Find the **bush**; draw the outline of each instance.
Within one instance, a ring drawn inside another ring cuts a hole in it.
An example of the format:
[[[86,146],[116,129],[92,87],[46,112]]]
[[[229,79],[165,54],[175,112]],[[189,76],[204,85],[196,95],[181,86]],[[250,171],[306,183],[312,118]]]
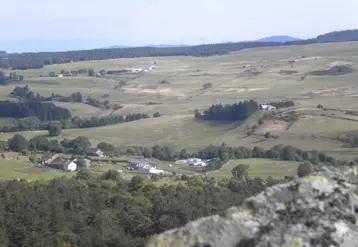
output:
[[[183,175],[182,173],[181,180],[185,181],[189,179],[188,175],[184,174]]]
[[[153,115],[154,119],[155,118],[161,117],[161,114],[159,112],[155,112]]]
[[[266,140],[267,139],[271,138],[271,136],[272,136],[270,132],[266,132],[265,135]]]
[[[21,155],[25,156],[29,156],[30,154],[29,148],[28,150],[27,148],[20,151],[20,153]]]
[[[255,123],[252,128],[252,131],[256,131],[256,130],[258,127]]]
[[[157,174],[152,174],[151,176],[151,180],[154,181],[159,181],[160,180],[160,176]]]
[[[48,131],[49,135],[52,136],[58,136],[60,135],[62,130],[60,125],[58,124],[53,124],[49,126]]]
[[[258,121],[259,126],[260,125],[264,124],[264,119],[262,118],[261,117]]]
[[[323,105],[319,104],[318,103],[317,108],[322,109],[324,108]]]
[[[29,161],[33,163],[36,163],[37,161],[36,153],[31,153],[31,155],[29,157]]]
[[[204,85],[203,83],[203,88],[206,89],[212,88],[213,86],[213,84],[211,83],[205,83]]]
[[[299,177],[303,177],[306,176],[312,172],[312,169],[311,164],[307,163],[302,163],[298,166],[297,170],[297,174]]]
[[[17,152],[20,152],[26,149],[28,149],[29,145],[29,144],[28,140],[21,135],[17,134],[15,134],[9,141],[9,146],[10,150]]]
[[[170,84],[167,80],[164,80],[160,81],[159,85],[160,84]]]

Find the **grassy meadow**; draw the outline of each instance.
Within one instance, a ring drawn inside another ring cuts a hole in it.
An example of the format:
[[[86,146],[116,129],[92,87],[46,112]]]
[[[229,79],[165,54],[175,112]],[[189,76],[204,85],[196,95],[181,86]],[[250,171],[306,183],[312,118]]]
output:
[[[25,179],[30,181],[41,180],[48,180],[52,179],[56,177],[71,177],[75,175],[75,173],[66,172],[54,169],[46,168],[41,168],[35,167],[33,163],[29,162],[28,157],[20,156],[16,153],[10,152],[6,152],[5,154],[6,156],[4,160],[0,159],[0,180],[11,179]]]
[[[343,114],[347,110],[358,110],[356,102],[358,94],[357,80],[358,72],[358,56],[353,55],[358,48],[358,42],[349,42],[296,46],[245,49],[228,55],[199,58],[187,57],[159,57],[90,61],[53,65],[38,69],[16,72],[25,76],[25,80],[2,87],[0,91],[0,99],[5,100],[14,87],[28,85],[33,92],[48,96],[53,93],[67,96],[74,92],[81,92],[85,97],[90,96],[100,101],[108,100],[112,104],[117,104],[124,107],[116,111],[102,109],[80,103],[55,103],[69,109],[74,116],[88,117],[95,116],[105,116],[111,114],[125,115],[131,113],[148,113],[161,112],[161,117],[96,128],[66,130],[56,139],[73,138],[83,136],[89,137],[93,146],[103,141],[120,146],[140,146],[167,145],[177,149],[186,148],[194,150],[208,145],[225,143],[231,146],[263,147],[268,148],[278,144],[290,145],[306,150],[318,149],[340,158],[355,158],[358,150],[342,148],[343,143],[335,139],[342,133],[358,131],[358,117]],[[213,104],[222,103],[231,103],[253,98],[260,103],[285,100],[292,100],[296,103],[294,109],[282,110],[282,114],[289,114],[292,110],[300,113],[297,120],[289,123],[276,119],[266,121],[251,135],[246,134],[265,112],[259,111],[239,126],[228,123],[210,122],[201,122],[194,119],[194,109],[204,110]],[[97,71],[102,70],[117,70],[141,65],[145,66],[155,64],[159,69],[144,73],[117,76],[93,77],[82,76],[57,78],[38,77],[49,72],[58,72],[62,69],[78,69],[93,68]],[[353,67],[354,72],[341,75],[331,75],[317,76],[309,75],[312,71],[329,69],[337,65]],[[39,135],[45,135],[47,131],[26,131],[21,133],[27,138]],[[262,169],[267,168],[267,175],[271,169],[270,162],[253,164]],[[0,140],[7,140],[15,133],[0,133]],[[293,165],[281,167],[283,173],[291,174]],[[324,111],[316,107],[320,103],[326,108],[337,109],[330,111]],[[275,134],[277,138],[264,138],[266,131]],[[204,83],[212,83],[213,88],[203,89]],[[0,119],[0,123],[6,123],[12,119]],[[120,82],[125,82],[126,86],[118,87]],[[249,173],[255,175],[254,169]]]
[[[245,159],[231,160],[222,166],[224,167],[220,169],[209,173],[209,175],[221,177],[231,177],[232,175],[231,170],[236,166],[240,164],[249,165],[248,174],[251,177],[259,177],[265,179],[270,176],[274,178],[279,179],[284,178],[284,176],[295,176],[297,167],[301,163],[293,161],[280,161],[269,159],[261,159],[254,158],[250,159]]]

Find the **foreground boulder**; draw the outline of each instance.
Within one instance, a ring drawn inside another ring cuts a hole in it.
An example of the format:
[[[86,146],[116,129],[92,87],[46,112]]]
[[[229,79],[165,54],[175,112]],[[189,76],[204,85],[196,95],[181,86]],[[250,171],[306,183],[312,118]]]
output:
[[[191,222],[181,228],[167,231],[155,237],[148,242],[147,247],[217,247],[242,247],[263,246],[267,247],[274,246],[287,247],[320,246],[324,247],[337,246],[349,247],[358,246],[358,228],[357,224],[358,204],[358,197],[356,193],[358,179],[356,167],[350,167],[332,168],[324,167],[319,171],[307,177],[271,187],[255,197],[247,199],[241,207],[230,208],[225,215],[218,215],[207,217]]]

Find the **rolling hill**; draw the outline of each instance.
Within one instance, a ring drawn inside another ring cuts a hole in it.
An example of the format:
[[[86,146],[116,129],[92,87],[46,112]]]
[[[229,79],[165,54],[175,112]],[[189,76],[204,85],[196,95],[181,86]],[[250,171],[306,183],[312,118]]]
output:
[[[289,36],[285,36],[287,35],[283,36],[271,36],[259,39],[260,40],[256,40],[256,42],[279,42],[281,43],[295,41],[300,40],[300,39]]]

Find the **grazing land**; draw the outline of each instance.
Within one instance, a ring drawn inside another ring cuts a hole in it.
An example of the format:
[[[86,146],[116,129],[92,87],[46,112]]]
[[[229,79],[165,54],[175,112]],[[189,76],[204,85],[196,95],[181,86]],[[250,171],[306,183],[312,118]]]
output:
[[[34,92],[46,97],[56,94],[68,96],[75,92],[80,92],[86,97],[90,97],[101,101],[108,100],[110,105],[121,105],[118,109],[106,109],[76,102],[55,102],[56,105],[69,109],[73,116],[86,117],[146,113],[150,115],[158,111],[162,117],[87,129],[65,129],[59,136],[49,138],[60,140],[85,136],[89,138],[93,146],[101,142],[107,142],[119,146],[142,146],[165,145],[177,150],[184,148],[195,151],[211,144],[220,145],[254,147],[270,148],[277,144],[290,145],[308,151],[316,149],[338,158],[349,159],[355,158],[358,152],[357,148],[343,148],[344,144],[338,137],[347,133],[358,133],[358,115],[346,113],[358,111],[357,98],[358,57],[356,52],[358,48],[358,42],[348,42],[297,46],[257,48],[247,49],[222,56],[204,57],[156,57],[100,60],[51,65],[41,69],[19,70],[15,72],[24,76],[24,80],[0,87],[0,100],[10,100],[8,96],[15,86],[27,86]],[[295,106],[277,110],[272,114],[267,110],[258,111],[242,123],[210,122],[194,119],[195,110],[203,111],[213,104],[227,104],[250,99],[263,103],[290,100],[295,101]],[[93,69],[97,72],[101,70],[119,70],[139,66],[150,66],[154,64],[159,68],[146,72],[117,75],[92,76],[84,75],[73,77],[39,77],[47,73],[64,70]],[[251,175],[264,176],[272,171],[272,176],[280,177],[292,174],[297,164],[282,163],[282,168],[272,168],[272,163],[265,160],[256,163],[252,160]],[[23,131],[22,135],[29,138],[39,135],[47,135],[47,131]],[[221,169],[212,174],[224,175],[230,172],[229,166],[235,161],[230,161]],[[0,140],[8,140],[15,133],[0,133]],[[267,112],[272,115],[259,125],[258,120]],[[3,125],[12,119],[5,118],[0,120]],[[270,138],[264,135],[269,132]]]
[[[298,166],[299,162],[289,161],[280,161],[268,159],[259,159],[253,158],[251,159],[247,159],[231,160],[225,164],[218,170],[209,173],[210,175],[215,176],[231,177],[232,175],[231,170],[236,166],[240,164],[249,165],[248,173],[250,177],[259,177],[265,179],[270,176],[276,179],[281,179],[287,176],[296,176],[296,170]]]
[[[74,175],[74,173],[70,173],[58,170],[45,167],[36,167],[33,163],[29,162],[28,157],[22,156],[16,153],[8,152],[7,151],[5,159],[0,159],[0,180],[9,179],[23,179],[31,181],[40,180],[48,180],[52,179],[56,177],[70,177]]]

